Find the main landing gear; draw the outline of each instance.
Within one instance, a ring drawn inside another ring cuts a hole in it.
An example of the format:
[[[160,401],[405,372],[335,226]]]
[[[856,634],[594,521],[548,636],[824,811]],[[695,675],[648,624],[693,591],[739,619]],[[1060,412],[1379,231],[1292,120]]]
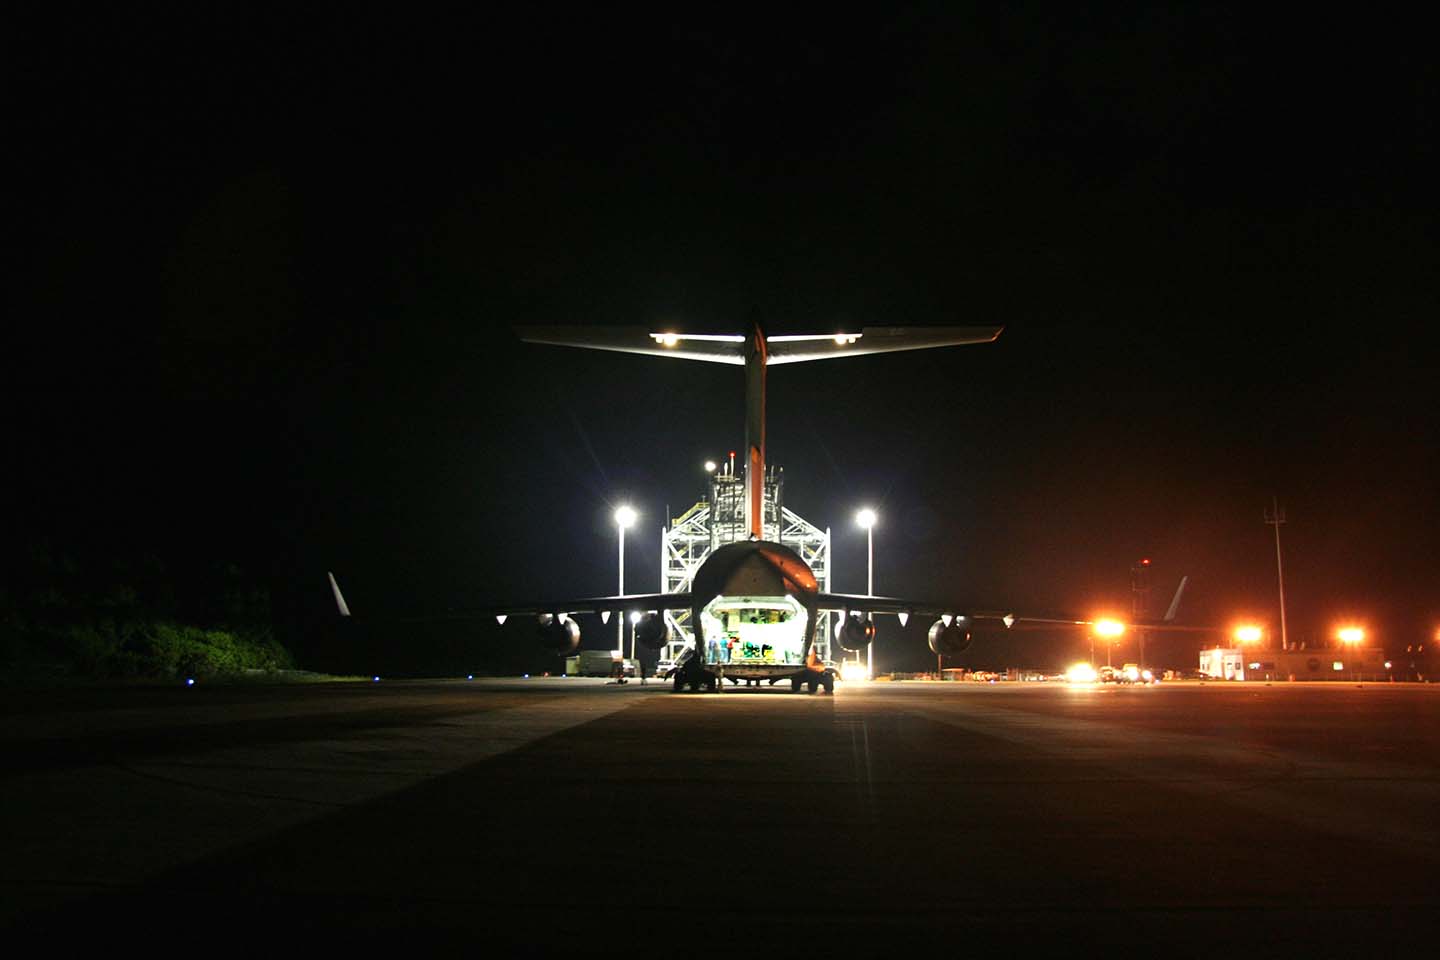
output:
[[[693,692],[703,691],[714,693],[719,690],[719,682],[717,677],[708,671],[700,670],[689,671],[681,669],[675,672],[673,676],[673,690],[677,693],[683,692],[688,689]]]
[[[834,673],[828,670],[820,672],[808,670],[791,678],[791,693],[798,693],[803,689],[812,695],[821,690],[827,695],[833,694],[834,686]]]

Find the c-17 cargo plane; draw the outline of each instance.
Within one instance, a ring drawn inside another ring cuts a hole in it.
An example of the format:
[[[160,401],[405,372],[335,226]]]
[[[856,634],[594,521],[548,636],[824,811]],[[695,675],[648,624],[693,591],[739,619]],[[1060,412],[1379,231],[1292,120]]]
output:
[[[834,692],[835,670],[816,656],[823,611],[843,614],[836,635],[842,649],[863,652],[875,636],[874,614],[894,613],[904,625],[912,615],[935,618],[927,633],[931,650],[940,655],[958,654],[971,646],[975,624],[992,620],[1009,628],[1017,625],[1084,626],[1094,621],[1047,616],[1018,616],[1009,610],[977,609],[956,599],[933,601],[822,592],[812,569],[793,549],[764,539],[764,510],[766,378],[768,366],[825,359],[993,342],[1004,326],[872,327],[826,334],[768,336],[757,323],[746,333],[704,334],[636,327],[555,326],[518,328],[517,333],[526,342],[651,355],[744,366],[745,376],[744,518],[749,537],[714,549],[695,573],[688,592],[557,599],[472,610],[471,615],[534,616],[542,644],[563,657],[579,647],[580,630],[572,616],[582,613],[633,615],[636,642],[657,651],[671,640],[665,610],[688,610],[696,633],[694,645],[683,652],[673,676],[674,690],[718,691],[725,680],[756,683],[789,680],[791,691]],[[330,582],[341,616],[351,615],[332,574]]]

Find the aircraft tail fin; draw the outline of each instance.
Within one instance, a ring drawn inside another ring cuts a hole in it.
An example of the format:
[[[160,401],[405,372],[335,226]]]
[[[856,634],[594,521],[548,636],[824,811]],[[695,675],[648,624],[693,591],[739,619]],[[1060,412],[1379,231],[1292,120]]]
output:
[[[1163,619],[1167,622],[1173,621],[1176,617],[1183,593],[1188,582],[1188,575],[1182,577],[1180,581],[1171,603]]]
[[[351,614],[347,604],[341,592],[337,582],[332,572],[327,572],[327,574],[339,615],[342,617],[349,618]]]

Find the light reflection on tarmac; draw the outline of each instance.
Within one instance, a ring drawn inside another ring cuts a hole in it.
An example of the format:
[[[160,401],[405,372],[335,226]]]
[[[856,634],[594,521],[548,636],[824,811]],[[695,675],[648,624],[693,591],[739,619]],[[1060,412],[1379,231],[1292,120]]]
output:
[[[483,943],[502,949],[635,949],[641,930],[717,949],[742,932],[747,952],[794,952],[809,943],[880,953],[898,944],[1050,949],[1157,942],[1167,954],[1210,956],[1396,946],[1408,952],[1436,932],[1440,843],[1440,687],[1393,684],[1183,684],[1142,687],[888,683],[841,685],[834,697],[790,694],[782,687],[677,696],[667,686],[556,679],[121,689],[14,695],[6,706],[0,922],[27,933],[109,931],[163,902],[166,931],[262,942],[291,927],[355,942]]]

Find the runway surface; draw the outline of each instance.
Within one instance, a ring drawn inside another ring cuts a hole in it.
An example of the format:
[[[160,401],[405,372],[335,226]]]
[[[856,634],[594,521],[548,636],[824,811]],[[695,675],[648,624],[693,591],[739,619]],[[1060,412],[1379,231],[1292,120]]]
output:
[[[1379,948],[1429,954],[1440,920],[1440,687],[1393,684],[1183,684],[1146,687],[936,683],[842,684],[834,697],[795,695],[783,690],[674,695],[667,686],[543,679],[11,692],[4,707],[4,817],[0,819],[0,923],[13,932],[83,938],[121,931],[266,944],[286,935],[321,936],[333,943],[462,944],[505,950],[627,951],[658,945],[697,951],[890,953],[899,948],[1048,952],[1099,949],[1191,956],[1346,954]]]

